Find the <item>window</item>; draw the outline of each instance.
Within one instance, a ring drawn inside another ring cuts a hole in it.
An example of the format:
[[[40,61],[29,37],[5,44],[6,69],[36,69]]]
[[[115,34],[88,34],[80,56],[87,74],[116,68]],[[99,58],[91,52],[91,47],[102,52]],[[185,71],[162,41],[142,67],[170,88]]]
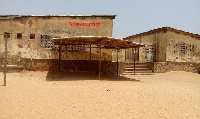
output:
[[[30,39],[35,39],[35,34],[30,34]]]
[[[182,54],[186,54],[186,44],[184,43],[180,43],[179,46],[179,53]]]
[[[59,46],[58,45],[54,45],[52,42],[52,39],[55,38],[59,38],[61,37],[53,36],[45,35],[41,35],[41,47],[44,48],[51,48],[52,51],[58,50],[59,48]]]
[[[51,48],[53,44],[52,45],[51,36],[47,35],[41,35],[41,47],[44,48]]]
[[[152,45],[147,45],[149,46],[145,46],[145,49],[146,53],[153,54],[155,54],[155,47]],[[159,47],[157,48],[159,49]],[[158,51],[159,51],[160,50],[158,50]]]
[[[22,33],[17,33],[17,39],[22,39]]]
[[[10,38],[10,33],[6,32],[4,32],[4,38]]]

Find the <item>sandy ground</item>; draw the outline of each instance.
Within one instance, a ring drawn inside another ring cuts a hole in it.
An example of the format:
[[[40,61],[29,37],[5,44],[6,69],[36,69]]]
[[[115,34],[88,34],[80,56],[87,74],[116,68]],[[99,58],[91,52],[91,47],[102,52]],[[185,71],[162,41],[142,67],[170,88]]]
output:
[[[136,80],[130,80],[126,78],[114,76],[103,76],[102,80],[98,80],[98,76],[93,74],[68,74],[62,75],[62,81],[58,80],[59,76],[51,75],[47,72],[23,72],[21,73],[9,73],[7,76],[7,86],[0,86],[0,119],[74,119],[167,119],[200,119],[200,76],[199,74],[184,72],[175,72],[163,73],[152,75],[144,75],[136,76]],[[0,85],[3,85],[3,73],[0,73]]]

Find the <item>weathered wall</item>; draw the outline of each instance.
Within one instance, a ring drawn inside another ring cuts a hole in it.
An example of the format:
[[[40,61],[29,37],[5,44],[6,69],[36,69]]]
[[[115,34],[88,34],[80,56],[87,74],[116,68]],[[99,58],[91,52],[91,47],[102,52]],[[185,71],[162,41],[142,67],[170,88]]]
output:
[[[200,62],[200,39],[193,37],[189,35],[185,35],[183,34],[177,33],[170,31],[168,31],[167,34],[167,41],[168,41],[166,45],[167,45],[167,55],[166,60],[168,61],[185,62]],[[180,46],[181,42],[183,44],[185,44],[185,46],[183,46],[182,45],[183,49],[179,48],[182,47]],[[185,51],[180,51],[180,50],[184,50]]]
[[[89,72],[98,73],[99,71],[99,61],[97,60],[90,60],[92,61],[86,60],[65,60],[61,61],[61,71],[72,72]],[[47,60],[39,59],[34,59],[32,60],[28,59],[24,59],[20,62],[22,62],[22,65],[24,65],[24,69],[27,70],[38,71],[59,71],[59,60],[55,59],[45,59]],[[117,74],[117,67],[116,63],[114,63],[110,61],[103,60],[101,63],[101,73],[106,74]]]
[[[124,73],[125,67],[125,63],[123,62],[119,62],[118,65],[118,74],[121,75]]]
[[[148,42],[148,40],[151,40],[149,38],[147,39],[140,37],[142,36],[138,36],[133,38],[127,39],[134,42],[143,44],[148,45],[153,45],[153,43],[152,42]],[[145,62],[145,58],[146,54],[144,51],[144,47],[140,47],[142,48],[139,48],[139,62]],[[133,61],[133,53],[132,49],[126,49],[126,60],[129,61]]]
[[[149,68],[150,66],[152,70],[156,73],[161,73],[171,71],[182,71],[195,72],[199,72],[200,70],[200,63],[192,62],[174,62],[168,61],[166,62],[154,62],[150,64],[148,64]]]
[[[98,73],[99,71],[99,60],[62,60],[61,63],[61,69],[62,71],[71,72],[89,72]],[[24,70],[39,71],[48,71],[55,72],[59,71],[59,60],[57,59],[29,59],[23,58],[20,62],[21,65],[24,66]],[[101,73],[104,74],[117,74],[117,62],[115,62],[104,60],[102,58],[101,65]],[[123,62],[119,62],[118,66],[118,70],[119,74],[122,74],[124,69],[124,64]],[[8,72],[15,72],[15,69],[7,69]],[[4,58],[0,58],[0,64],[4,64],[3,63]],[[13,63],[15,62],[9,62],[8,64],[12,65],[17,63],[19,62]],[[3,65],[0,68],[0,72],[3,71]],[[7,61],[11,61],[13,60],[9,60]]]
[[[167,35],[167,33],[165,31],[161,31],[157,33],[157,36],[155,36],[157,40],[156,53],[157,53],[156,56],[156,60],[154,61],[162,62],[166,61],[167,46],[166,44],[167,42],[167,37],[166,39]]]
[[[155,32],[147,34],[142,35],[138,35],[132,38],[127,39],[131,41],[141,43],[149,46],[153,46],[155,49],[154,60],[152,61],[163,62],[167,61],[186,62],[200,62],[200,39],[197,38],[192,36],[183,34],[184,33],[179,33],[172,31],[168,30],[166,31],[162,30],[164,31]],[[146,47],[145,45],[145,47],[141,47],[139,51],[140,52],[139,57],[139,62],[143,62],[147,61],[144,59],[148,56],[146,50],[145,52]],[[126,58],[127,56],[129,60],[132,54],[131,49],[125,52],[127,53]],[[184,48],[186,48],[185,49],[184,53],[180,53],[183,52]],[[185,46],[180,46],[183,44],[185,44]]]
[[[105,36],[112,37],[113,23],[113,16],[51,16],[24,16],[7,19],[9,20],[3,19],[0,20],[0,34],[4,34],[5,32],[10,33],[10,38],[8,38],[8,51],[7,49],[8,57],[8,65],[17,65],[20,60],[22,67],[23,65],[25,70],[30,70],[31,61],[32,58],[32,65],[31,70],[49,70],[58,68],[58,46],[54,46],[51,41],[52,38],[56,38],[72,36]],[[91,67],[88,67],[88,63],[90,59],[90,48],[81,45],[82,50],[78,52],[74,52],[70,51],[62,52],[61,58],[63,63],[62,69],[70,72],[71,71],[75,72],[82,71],[90,71]],[[107,73],[116,74],[116,63],[112,63],[112,50],[102,49],[102,58],[101,56],[102,64],[102,72]],[[92,68],[92,72],[98,72],[98,60],[100,59],[99,48],[92,48],[91,55]],[[0,60],[3,56],[5,45],[4,36],[0,36]],[[30,34],[34,34],[36,37],[30,38]],[[22,34],[22,37],[17,36],[18,33]],[[0,65],[3,64],[2,60]],[[65,49],[64,47],[61,49]]]
[[[0,32],[2,35],[5,31],[6,32],[10,33],[10,38],[8,38],[8,52],[11,56],[18,55],[23,58],[31,58],[31,57],[35,59],[56,59],[58,58],[57,51],[53,51],[47,47],[53,44],[47,43],[50,41],[46,40],[55,37],[80,36],[112,36],[112,31],[113,19],[109,17],[54,17],[40,17],[34,16],[36,17],[23,17],[15,18],[7,20],[0,20]],[[87,23],[87,25],[91,23],[100,23],[100,26],[80,26],[73,25],[79,23]],[[4,40],[3,36],[0,36],[1,41],[0,43],[1,55],[3,51],[4,53]],[[107,50],[106,53],[103,49],[102,53],[103,52],[109,55],[111,54],[111,50]],[[17,33],[22,33],[22,38],[17,38]],[[85,55],[79,55],[80,60],[81,59],[85,59]],[[30,34],[35,34],[35,38],[33,39],[30,38]],[[97,55],[97,50],[93,48],[93,53]],[[75,57],[74,60],[78,59],[75,55],[74,57],[72,52],[72,56],[69,56],[70,58]],[[42,45],[45,45],[45,47],[42,48]],[[87,47],[86,51],[90,50]],[[109,60],[113,59],[110,56]],[[88,60],[88,56],[87,54],[87,58]],[[70,25],[71,22],[72,25]],[[55,48],[56,50],[56,45]],[[66,57],[68,56],[63,56]]]
[[[118,50],[114,49],[112,51],[112,62],[117,62],[117,50],[118,52],[118,62],[124,62],[125,60],[125,49]]]
[[[137,37],[129,38],[128,40],[139,43],[147,45],[148,46],[141,47],[139,50],[139,62],[152,61],[160,61],[158,62],[166,61],[166,48],[167,50],[166,43],[166,35],[167,37],[166,33],[165,33],[161,31],[161,32],[154,33],[142,35],[135,36]],[[130,59],[132,54],[132,50],[130,49],[126,51],[126,59]],[[149,50],[147,51],[151,51],[149,52],[144,51],[151,48],[153,50]],[[150,56],[153,59],[151,60],[150,61]],[[156,47],[156,43],[158,44]],[[156,54],[157,51],[157,56]]]

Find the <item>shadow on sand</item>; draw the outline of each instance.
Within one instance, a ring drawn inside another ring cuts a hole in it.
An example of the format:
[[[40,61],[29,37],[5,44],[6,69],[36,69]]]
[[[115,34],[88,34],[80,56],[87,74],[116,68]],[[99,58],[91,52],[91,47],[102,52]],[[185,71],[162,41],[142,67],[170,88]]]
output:
[[[121,76],[115,75],[104,75],[102,74],[100,79],[99,80],[99,75],[94,73],[85,73],[87,72],[81,73],[77,73],[61,72],[62,73],[56,72],[48,72],[46,77],[46,81],[73,81],[88,80],[93,80],[108,81],[133,81],[140,82],[140,80],[137,80]]]

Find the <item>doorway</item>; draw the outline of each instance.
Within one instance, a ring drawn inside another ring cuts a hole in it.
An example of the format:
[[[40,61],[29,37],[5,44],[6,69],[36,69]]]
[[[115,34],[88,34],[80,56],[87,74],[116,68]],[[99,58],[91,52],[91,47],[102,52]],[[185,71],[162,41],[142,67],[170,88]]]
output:
[[[134,61],[134,56],[136,57],[135,60],[138,61],[139,61],[139,48],[136,48],[136,55],[134,55],[134,52],[135,49],[132,50],[132,61]]]
[[[134,55],[135,57],[134,52],[134,47],[132,51],[132,49],[126,49],[126,53],[125,51],[126,54],[125,55],[126,59],[124,60],[129,61],[134,61]],[[139,61],[139,48],[136,48],[136,61]]]

